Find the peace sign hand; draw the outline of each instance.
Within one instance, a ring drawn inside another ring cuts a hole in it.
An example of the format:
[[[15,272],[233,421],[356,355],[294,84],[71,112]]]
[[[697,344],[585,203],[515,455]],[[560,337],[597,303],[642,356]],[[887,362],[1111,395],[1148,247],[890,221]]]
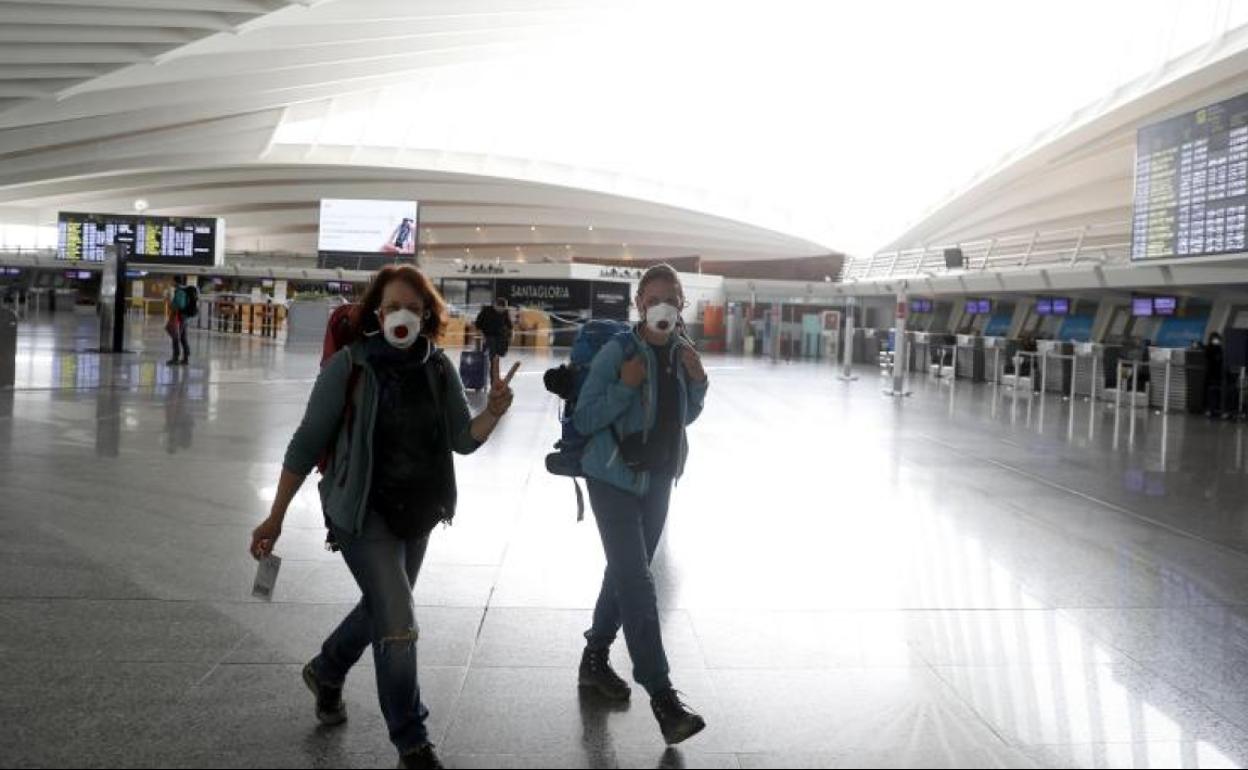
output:
[[[490,414],[496,418],[500,418],[505,415],[512,405],[514,395],[510,383],[520,366],[519,360],[513,364],[505,378],[500,378],[499,357],[491,357],[491,385],[488,398],[487,408]]]

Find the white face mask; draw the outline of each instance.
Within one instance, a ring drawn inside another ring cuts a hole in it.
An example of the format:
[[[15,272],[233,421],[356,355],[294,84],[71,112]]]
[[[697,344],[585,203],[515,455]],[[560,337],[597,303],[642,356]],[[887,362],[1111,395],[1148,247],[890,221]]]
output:
[[[661,334],[669,334],[675,331],[676,325],[680,318],[680,311],[675,305],[665,303],[649,308],[646,312],[646,322],[651,331]]]
[[[388,343],[397,348],[402,349],[410,348],[416,341],[420,333],[421,327],[421,318],[410,310],[402,309],[385,315],[383,319],[383,333]]]

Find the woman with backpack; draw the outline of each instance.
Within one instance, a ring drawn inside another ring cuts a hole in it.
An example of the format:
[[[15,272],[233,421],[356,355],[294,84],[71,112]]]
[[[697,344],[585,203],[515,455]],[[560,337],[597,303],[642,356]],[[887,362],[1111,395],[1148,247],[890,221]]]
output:
[[[303,680],[316,697],[316,717],[327,726],[340,724],[347,719],[341,691],[347,673],[366,649],[372,645],[380,705],[402,767],[441,767],[425,725],[428,711],[421,701],[417,677],[417,626],[411,594],[434,526],[454,517],[457,496],[452,452],[468,455],[483,445],[511,405],[513,396],[509,384],[518,364],[501,380],[495,360],[488,406],[473,418],[456,369],[435,344],[447,325],[447,306],[427,277],[411,265],[388,265],[375,276],[352,320],[348,343],[325,363],[311,394],[304,417],[288,447],[270,516],[252,532],[251,554],[258,559],[272,552],[290,502],[320,457],[325,466],[319,486],[331,547],[340,550],[362,593],[362,599],[324,642],[320,653],[303,668]]]
[[[194,316],[193,306],[197,301],[194,287],[188,286],[186,276],[176,275],[174,279],[174,286],[165,293],[166,331],[171,338],[173,347],[173,357],[167,362],[167,366],[189,365],[189,344],[187,336],[187,319]]]
[[[577,432],[590,438],[580,461],[608,562],[579,671],[579,686],[620,702],[630,698],[630,688],[609,665],[609,649],[621,627],[634,665],[633,678],[645,688],[666,743],[673,746],[703,730],[706,722],[683,703],[672,685],[662,640],[655,587],[650,567],[666,522],[672,486],[683,472],[688,448],[685,428],[700,416],[709,382],[697,352],[680,331],[685,298],[677,272],[666,264],[647,269],[640,281],[636,302],[643,322],[631,333],[614,338],[595,355],[572,417]]]

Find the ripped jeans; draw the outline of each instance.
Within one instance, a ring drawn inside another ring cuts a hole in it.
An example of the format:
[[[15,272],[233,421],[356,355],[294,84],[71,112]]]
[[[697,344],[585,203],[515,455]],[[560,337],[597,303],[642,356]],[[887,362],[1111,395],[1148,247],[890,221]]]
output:
[[[326,685],[341,686],[348,672],[371,644],[373,650],[379,701],[392,741],[400,753],[407,753],[429,741],[425,723],[429,712],[421,701],[417,673],[417,629],[412,592],[428,546],[429,536],[399,540],[389,530],[382,516],[369,511],[360,537],[341,540],[341,552],[363,595],[361,600],[324,642],[321,653],[312,662],[314,674]]]

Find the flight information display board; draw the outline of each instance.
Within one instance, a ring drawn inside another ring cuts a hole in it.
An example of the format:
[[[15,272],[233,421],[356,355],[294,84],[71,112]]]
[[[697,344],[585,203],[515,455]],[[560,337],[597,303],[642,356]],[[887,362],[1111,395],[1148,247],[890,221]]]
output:
[[[136,263],[211,266],[215,264],[218,243],[217,220],[209,218],[136,216],[61,212],[58,217],[58,259],[74,261],[104,262],[104,248],[117,242],[127,243],[131,248],[130,261]]]
[[[1239,253],[1248,249],[1248,93],[1226,101],[1140,129],[1137,138],[1132,236],[1132,260],[1148,260]]]
[[[105,260],[104,248],[120,240],[133,246],[134,240],[134,218],[69,213],[61,212],[58,217],[58,258],[62,260],[100,262]]]

